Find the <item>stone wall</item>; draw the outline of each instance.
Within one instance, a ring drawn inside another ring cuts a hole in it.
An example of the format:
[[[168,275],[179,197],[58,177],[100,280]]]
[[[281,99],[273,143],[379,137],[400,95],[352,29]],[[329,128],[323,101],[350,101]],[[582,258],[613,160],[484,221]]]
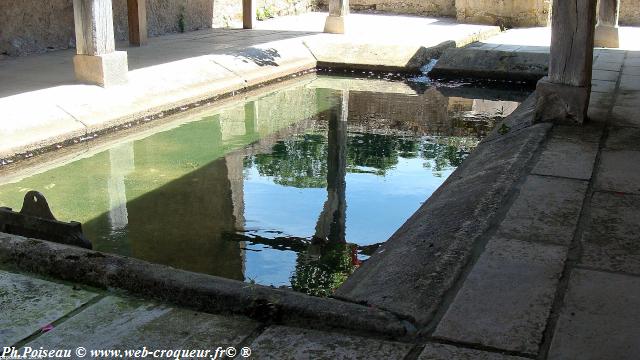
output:
[[[620,11],[620,17],[619,21],[620,25],[627,26],[640,26],[640,0],[621,0]]]
[[[0,57],[3,55],[16,56],[59,49],[64,49],[75,46],[74,24],[72,0],[0,0]]]
[[[455,4],[455,0],[350,0],[350,7],[355,10],[363,9],[372,10],[395,13],[412,14],[416,14],[430,16],[455,16],[456,12]]]
[[[298,14],[310,11],[317,8],[317,0],[256,0],[256,9],[259,14],[258,19],[261,20],[272,17]],[[213,27],[241,27],[242,23],[242,0],[215,0],[213,10]]]
[[[0,0],[0,55],[17,56],[75,47],[75,36],[72,0]],[[185,31],[189,31],[211,27],[213,15],[213,0],[147,0],[147,17],[149,36],[155,36],[180,31],[182,22]],[[114,33],[116,40],[128,40],[128,28],[126,0],[113,0],[114,26]]]
[[[518,27],[545,26],[550,24],[550,16],[551,0],[455,0],[456,14],[457,20],[461,22],[486,24],[499,25],[507,27]]]

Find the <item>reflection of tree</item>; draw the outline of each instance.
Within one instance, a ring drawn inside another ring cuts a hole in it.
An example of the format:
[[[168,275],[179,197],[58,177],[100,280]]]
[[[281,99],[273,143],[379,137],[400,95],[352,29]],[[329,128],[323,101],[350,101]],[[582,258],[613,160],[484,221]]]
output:
[[[477,145],[477,141],[471,138],[451,137],[440,137],[442,138],[430,139],[421,143],[421,156],[426,160],[425,167],[430,168],[435,176],[442,176],[441,172],[444,170],[452,170],[461,165],[463,161],[474,147]]]
[[[277,142],[273,147],[271,154],[258,154],[253,159],[259,173],[263,176],[267,176],[272,177],[274,182],[281,185],[302,188],[321,188],[326,186],[327,160],[327,142],[324,134],[312,133],[298,136],[282,141]]]
[[[293,289],[297,291],[316,296],[329,296],[333,294],[334,290],[344,282],[357,266],[356,246],[342,242],[327,242],[326,244],[318,245],[311,245],[306,253],[300,253],[296,261],[295,271],[291,278],[291,284]]]

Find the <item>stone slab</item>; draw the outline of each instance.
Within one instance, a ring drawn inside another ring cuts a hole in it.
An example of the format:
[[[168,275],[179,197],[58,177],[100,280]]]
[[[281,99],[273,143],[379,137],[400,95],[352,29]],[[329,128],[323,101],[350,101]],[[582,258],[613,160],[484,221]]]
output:
[[[561,125],[555,125],[551,133],[551,137],[554,139],[563,139],[578,142],[599,143],[602,136],[604,126],[602,124],[594,123],[587,123],[579,126]]]
[[[593,70],[599,70],[616,71],[620,71],[622,66],[622,61],[611,62],[603,61],[595,61],[593,65]]]
[[[524,360],[525,358],[500,354],[465,348],[458,347],[450,345],[434,343],[427,343],[417,360],[499,360]]]
[[[616,86],[616,82],[615,80],[611,81],[605,80],[594,80],[596,79],[592,80],[592,86],[591,88],[592,92],[600,92],[609,93],[614,91]]]
[[[208,349],[220,346],[224,348],[237,345],[257,327],[257,323],[243,317],[233,316],[221,316],[165,306],[143,301],[112,296],[108,296],[26,345],[31,347],[58,348],[83,346],[89,349],[142,349],[143,345],[150,349]]]
[[[621,78],[620,85],[620,90],[623,91],[640,91],[640,76],[626,74]]]
[[[592,268],[636,274],[640,275],[640,244],[638,240],[640,235],[640,196],[636,195],[597,192],[592,196],[590,215],[590,220],[582,239],[582,255],[580,263]]]
[[[593,70],[592,73],[592,79],[595,80],[615,81],[619,78],[620,73],[616,71],[598,70]]]
[[[587,187],[587,181],[530,175],[520,190],[519,194],[498,229],[498,234],[505,238],[532,241],[536,241],[562,245],[567,245],[571,242],[579,217]]]
[[[618,126],[633,126],[640,127],[640,114],[635,106],[631,106],[615,105],[612,111],[612,118],[611,124]]]
[[[631,360],[637,359],[640,352],[640,327],[637,322],[640,317],[640,278],[623,275],[576,269],[572,272],[567,292],[554,335],[548,356],[549,360],[570,359],[592,360],[601,359]]]
[[[562,272],[566,253],[566,247],[499,238],[495,238],[489,241],[485,250],[471,271],[436,329],[434,336],[449,340],[483,345],[505,350],[516,351],[534,355],[538,353],[538,349],[555,294],[557,284]]]
[[[612,150],[629,150],[640,151],[640,128],[630,127],[610,127],[608,136],[605,143],[605,148]]]
[[[457,48],[449,49],[444,52],[429,75],[435,77],[453,77],[457,78],[466,77],[494,79],[536,81],[547,75],[548,71],[549,54],[536,52],[507,51],[500,48],[493,50],[485,50],[474,48]]]
[[[596,189],[610,191],[631,193],[636,194],[640,194],[640,165],[640,151],[620,150],[604,150],[601,155],[601,159],[597,170]]]
[[[71,286],[47,281],[28,276],[4,271],[0,271],[0,321],[0,346],[10,346],[36,332],[43,327],[61,318],[85,304],[99,294],[83,290],[76,290]]]
[[[640,66],[625,66],[622,68],[622,72],[624,76],[629,75],[640,76]]]
[[[394,359],[401,360],[406,356],[413,346],[412,344],[384,341],[321,331],[280,326],[272,326],[267,329],[249,345],[253,357],[260,359],[266,359],[283,360],[288,359],[295,360],[299,359],[336,360]]]
[[[548,142],[532,172],[534,174],[571,178],[584,180],[588,180],[592,177],[593,168],[598,150],[598,143],[590,142],[575,142],[570,140],[551,138]]]

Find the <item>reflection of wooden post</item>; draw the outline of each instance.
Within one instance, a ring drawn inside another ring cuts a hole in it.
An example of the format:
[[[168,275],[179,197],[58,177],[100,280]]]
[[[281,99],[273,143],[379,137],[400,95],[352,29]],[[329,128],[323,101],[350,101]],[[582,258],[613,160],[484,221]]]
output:
[[[327,187],[328,197],[325,203],[317,223],[316,228],[315,238],[332,242],[346,242],[346,169],[347,125],[349,93],[347,89],[342,92],[342,99],[340,107],[329,109],[328,139],[327,180]]]
[[[258,132],[257,119],[257,105],[256,101],[252,101],[244,104],[245,122],[245,134],[251,136],[258,135],[257,130]]]
[[[600,47],[619,48],[619,43],[618,22],[619,16],[620,0],[599,0],[597,24],[595,30],[595,38],[594,45]]]
[[[254,25],[254,21],[256,16],[256,0],[242,0],[243,25],[243,29],[253,29]]]
[[[147,44],[147,30],[146,7],[146,0],[127,0],[128,19],[129,39],[130,44],[136,46],[141,46]]]
[[[105,86],[121,84],[126,82],[128,69],[126,52],[115,51],[115,43],[113,27],[112,0],[73,0],[74,12],[77,54],[74,58],[75,73],[78,80],[94,84]]]
[[[582,124],[586,119],[591,87],[591,80],[596,4],[596,0],[578,0],[572,1],[554,0],[553,5],[551,50],[550,57],[549,76],[539,81],[537,85],[538,104],[536,115],[537,121],[565,121]]]
[[[345,19],[349,12],[349,0],[329,0],[329,15],[326,20],[324,30],[324,32],[331,33],[341,34],[345,33]]]

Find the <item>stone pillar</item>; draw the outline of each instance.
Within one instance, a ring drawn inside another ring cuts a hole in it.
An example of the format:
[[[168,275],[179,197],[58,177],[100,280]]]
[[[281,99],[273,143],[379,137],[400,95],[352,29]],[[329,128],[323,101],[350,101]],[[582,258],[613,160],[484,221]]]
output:
[[[597,24],[595,30],[595,46],[602,47],[615,48],[619,48],[619,41],[618,24],[620,4],[620,0],[599,0]]]
[[[141,46],[146,44],[148,39],[146,12],[146,0],[127,0],[127,6],[129,38],[129,43],[134,46]]]
[[[324,32],[329,33],[341,34],[345,33],[345,19],[349,12],[349,0],[329,0],[329,15],[327,18],[325,23]]]
[[[256,16],[256,0],[242,0],[243,25],[243,29],[253,29]]]
[[[83,82],[100,85],[104,87],[126,83],[128,69],[127,52],[115,51],[115,44],[113,27],[112,0],[73,0],[75,24],[77,54],[74,58],[74,66],[77,79]]]
[[[596,0],[554,0],[553,5],[551,46],[550,53],[549,75],[538,82],[536,90],[537,96],[536,121],[556,121],[582,124],[586,120],[591,88],[591,81],[596,5]]]

